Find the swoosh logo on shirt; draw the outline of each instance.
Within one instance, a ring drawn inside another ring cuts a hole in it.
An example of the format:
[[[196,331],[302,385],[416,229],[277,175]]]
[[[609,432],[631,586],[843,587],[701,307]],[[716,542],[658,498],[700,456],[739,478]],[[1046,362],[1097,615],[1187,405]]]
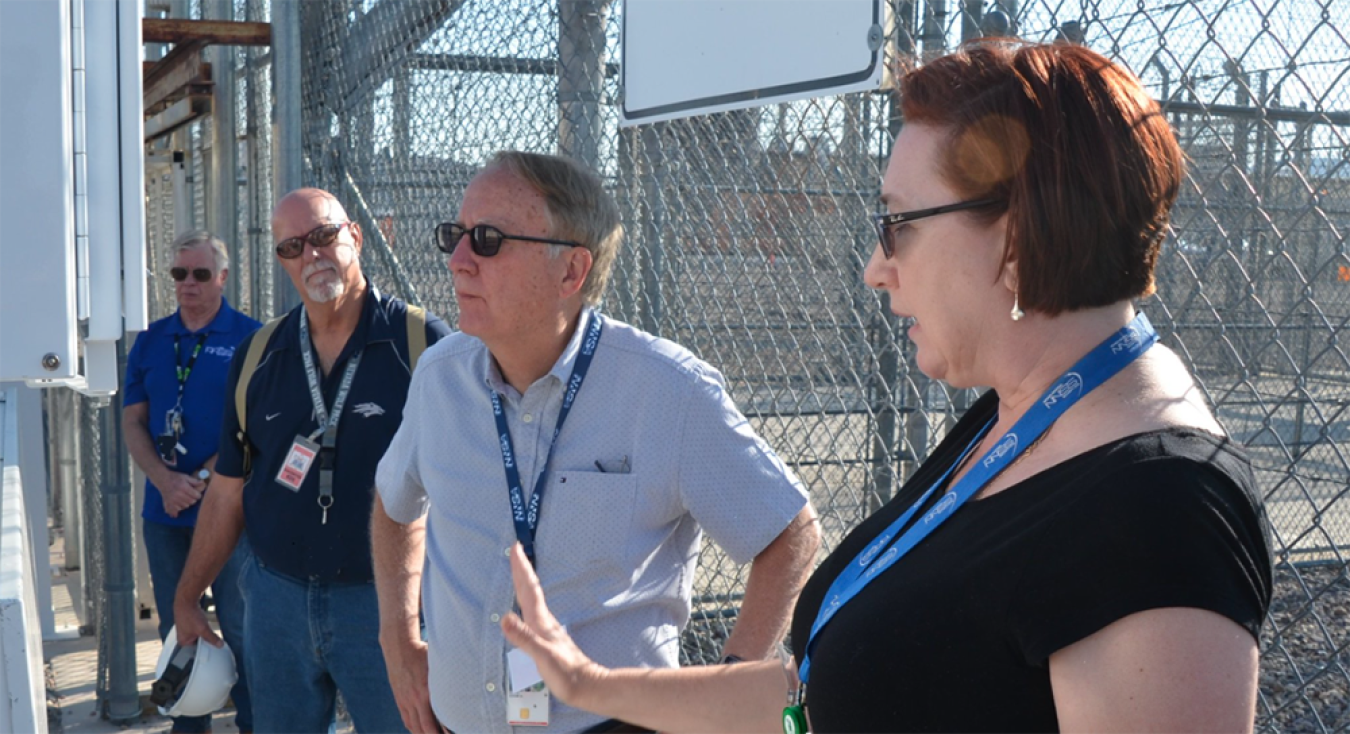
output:
[[[277,417],[281,415],[281,412],[280,412],[264,416],[266,421],[270,421]]]

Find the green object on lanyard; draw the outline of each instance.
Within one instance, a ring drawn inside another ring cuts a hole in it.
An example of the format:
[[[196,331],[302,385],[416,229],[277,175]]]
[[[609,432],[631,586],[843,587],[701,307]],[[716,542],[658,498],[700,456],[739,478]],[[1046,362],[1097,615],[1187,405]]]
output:
[[[807,734],[808,728],[803,706],[801,704],[784,707],[782,717],[783,734]]]

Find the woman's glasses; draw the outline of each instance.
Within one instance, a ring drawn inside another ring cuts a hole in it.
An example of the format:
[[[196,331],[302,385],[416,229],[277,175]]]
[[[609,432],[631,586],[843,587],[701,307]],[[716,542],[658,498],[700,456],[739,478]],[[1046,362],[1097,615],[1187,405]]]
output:
[[[182,282],[187,279],[190,275],[196,282],[203,283],[207,282],[213,278],[214,274],[209,268],[196,268],[190,269],[182,267],[172,267],[169,272],[172,279],[176,282]]]
[[[438,249],[448,254],[453,253],[459,242],[467,235],[473,252],[480,257],[492,257],[498,253],[504,241],[515,240],[573,247],[583,247],[580,243],[568,241],[507,234],[489,225],[478,225],[469,229],[457,223],[446,222],[437,226],[435,231]]]
[[[351,222],[320,225],[303,235],[283,240],[276,245],[276,252],[279,257],[285,259],[294,259],[302,254],[306,243],[316,248],[322,248],[330,246],[337,240],[338,235],[343,228],[349,226]]]
[[[894,240],[892,231],[895,226],[912,221],[946,213],[977,208],[1000,203],[1001,199],[991,198],[983,198],[964,201],[942,206],[904,212],[873,215],[872,219],[879,238],[882,250],[887,259],[893,257],[895,250]]]

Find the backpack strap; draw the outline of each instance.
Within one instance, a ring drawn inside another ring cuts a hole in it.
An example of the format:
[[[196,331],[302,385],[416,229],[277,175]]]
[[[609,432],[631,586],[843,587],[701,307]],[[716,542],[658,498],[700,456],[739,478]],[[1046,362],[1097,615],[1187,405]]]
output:
[[[409,357],[409,370],[414,370],[421,355],[427,347],[426,326],[426,311],[422,308],[407,303],[405,316],[407,332]]]
[[[245,448],[245,474],[250,469],[250,458],[245,439],[247,428],[247,390],[273,333],[285,318],[284,314],[268,321],[255,332],[245,356],[235,391],[235,402],[239,428],[237,438]]]

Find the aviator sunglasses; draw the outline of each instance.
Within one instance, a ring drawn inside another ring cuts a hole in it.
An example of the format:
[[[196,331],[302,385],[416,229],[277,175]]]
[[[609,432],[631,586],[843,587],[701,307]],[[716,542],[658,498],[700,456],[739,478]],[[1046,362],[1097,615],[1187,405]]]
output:
[[[481,224],[471,228],[467,228],[457,223],[447,222],[437,226],[435,230],[438,248],[443,252],[449,254],[453,253],[460,240],[467,235],[469,239],[472,252],[481,257],[492,257],[499,252],[504,241],[513,240],[574,247],[584,247],[578,242],[507,234],[494,227]]]
[[[330,246],[337,240],[337,236],[343,228],[349,226],[352,222],[341,222],[321,225],[300,236],[288,238],[276,244],[276,252],[279,257],[285,259],[294,259],[302,254],[306,243],[316,248],[322,248]]]
[[[195,268],[190,270],[183,267],[172,267],[169,272],[172,279],[176,282],[182,282],[187,279],[190,273],[195,282],[204,283],[212,279],[214,274],[209,268]]]
[[[936,207],[896,213],[873,214],[872,218],[884,255],[888,259],[894,256],[895,248],[893,228],[904,223],[946,213],[978,208],[1000,203],[1000,198],[983,198],[964,201]]]

